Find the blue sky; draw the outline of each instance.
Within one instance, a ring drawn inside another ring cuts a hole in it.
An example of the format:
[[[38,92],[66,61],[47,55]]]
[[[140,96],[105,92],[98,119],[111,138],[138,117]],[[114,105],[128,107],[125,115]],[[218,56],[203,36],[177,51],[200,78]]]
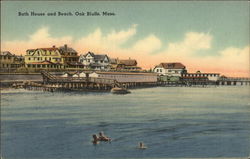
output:
[[[68,43],[73,46],[87,36],[89,40],[96,40],[96,39],[88,37],[95,33],[102,38],[109,37],[113,32],[117,36],[121,35],[126,37],[122,41],[118,41],[117,45],[113,46],[102,43],[98,45],[105,45],[116,49],[98,48],[97,51],[102,52],[109,52],[114,56],[122,56],[130,51],[137,52],[133,49],[141,41],[142,46],[145,39],[148,43],[156,44],[150,48],[152,51],[133,57],[138,58],[145,55],[148,59],[165,53],[166,62],[168,59],[167,50],[175,52],[175,50],[169,50],[171,44],[176,44],[173,46],[184,47],[184,42],[186,46],[195,50],[188,54],[189,59],[183,58],[191,63],[191,58],[203,58],[201,57],[215,58],[222,56],[222,52],[230,48],[238,49],[239,52],[249,47],[249,3],[245,1],[236,2],[232,1],[230,2],[223,1],[219,2],[213,1],[194,1],[190,2],[186,1],[182,2],[172,1],[167,2],[161,1],[154,2],[152,1],[139,1],[135,2],[129,1],[105,1],[107,2],[74,1],[76,2],[62,1],[53,2],[49,1],[39,2],[31,1],[19,2],[3,1],[1,7],[1,37],[2,41],[1,45],[5,49],[13,50],[19,54],[25,54],[24,50],[19,52],[12,49],[10,43],[16,43],[21,42],[23,45],[25,42],[32,43],[30,37],[45,28],[44,34],[49,34],[49,38],[54,38],[59,41],[65,37],[70,37]],[[103,16],[91,17],[85,16],[53,17],[43,16],[45,17],[18,16],[18,12],[27,12],[46,12],[44,13],[53,12],[80,12],[95,11],[99,12],[106,11],[115,13],[115,16]],[[206,39],[209,46],[203,46],[193,49],[195,46],[188,46],[187,38],[192,39],[195,37],[201,37]],[[96,50],[96,46],[91,44],[87,45],[82,43],[83,48],[76,46],[79,52],[83,52],[87,50]],[[176,57],[183,56],[177,49],[176,53]],[[152,60],[151,65],[156,64],[156,60]],[[189,36],[186,35],[189,33],[196,33]],[[128,56],[132,56],[132,53],[127,53]],[[181,58],[172,58],[173,61]],[[50,46],[40,46],[44,48]],[[99,28],[100,35],[97,33]],[[140,51],[147,50],[142,48]]]

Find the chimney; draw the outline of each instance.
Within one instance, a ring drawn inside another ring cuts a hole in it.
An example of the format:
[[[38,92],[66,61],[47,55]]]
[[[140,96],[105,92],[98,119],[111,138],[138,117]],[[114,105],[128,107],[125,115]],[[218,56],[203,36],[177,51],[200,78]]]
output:
[[[67,49],[67,44],[64,45],[65,49],[66,51]]]

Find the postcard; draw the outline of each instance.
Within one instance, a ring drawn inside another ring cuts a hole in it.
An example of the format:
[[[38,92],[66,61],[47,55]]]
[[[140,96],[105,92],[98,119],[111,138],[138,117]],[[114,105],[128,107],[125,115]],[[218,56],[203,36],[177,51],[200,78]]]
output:
[[[245,1],[1,1],[1,52],[0,59],[1,69],[0,73],[1,87],[1,159],[122,159],[203,158],[250,158],[250,100],[249,13],[249,2]]]

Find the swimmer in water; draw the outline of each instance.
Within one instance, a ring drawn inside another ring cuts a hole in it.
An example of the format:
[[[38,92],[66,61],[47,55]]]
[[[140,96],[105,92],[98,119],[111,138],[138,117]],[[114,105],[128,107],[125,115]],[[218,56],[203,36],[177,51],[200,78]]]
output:
[[[111,138],[110,138],[106,136],[105,136],[103,132],[100,132],[99,135],[99,140],[102,141],[111,141]]]
[[[93,142],[92,140],[93,144],[98,144],[99,143],[99,139],[96,134],[93,134]]]
[[[141,149],[146,149],[147,147],[142,143],[144,142],[139,142],[139,144],[138,148]]]

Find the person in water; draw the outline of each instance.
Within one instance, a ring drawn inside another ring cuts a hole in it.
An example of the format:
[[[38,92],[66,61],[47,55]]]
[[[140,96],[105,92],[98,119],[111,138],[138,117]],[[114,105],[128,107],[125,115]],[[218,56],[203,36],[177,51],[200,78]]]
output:
[[[93,144],[98,144],[99,143],[99,139],[96,134],[93,134],[93,142],[92,140]]]
[[[99,140],[102,141],[111,141],[111,138],[110,138],[106,136],[105,136],[103,132],[100,132],[99,135]]]
[[[144,142],[139,142],[139,144],[138,148],[141,149],[146,149],[147,147],[142,143]]]

